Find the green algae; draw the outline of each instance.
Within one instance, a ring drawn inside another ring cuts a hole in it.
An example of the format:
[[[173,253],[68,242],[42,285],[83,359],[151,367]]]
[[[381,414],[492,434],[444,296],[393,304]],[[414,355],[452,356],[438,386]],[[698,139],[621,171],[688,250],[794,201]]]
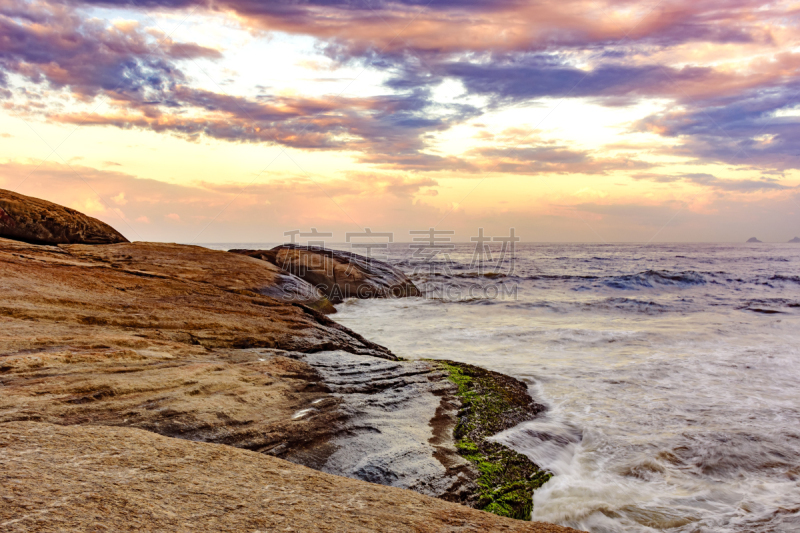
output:
[[[532,401],[524,384],[512,378],[474,366],[450,361],[436,361],[458,388],[457,395],[462,404],[454,434],[457,449],[461,455],[474,464],[479,473],[476,483],[478,488],[476,508],[502,516],[523,520],[531,520],[533,492],[549,480],[552,474],[541,469],[527,457],[499,443],[489,441],[488,438],[523,421],[532,419],[543,408]]]

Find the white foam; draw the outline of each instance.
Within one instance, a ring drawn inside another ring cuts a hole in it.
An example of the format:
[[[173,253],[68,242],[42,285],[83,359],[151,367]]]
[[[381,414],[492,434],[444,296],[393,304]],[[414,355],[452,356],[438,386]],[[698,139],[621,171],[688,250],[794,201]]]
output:
[[[530,382],[534,396],[550,407],[545,416],[497,435],[496,439],[523,453],[556,475],[534,494],[534,517],[598,533],[623,531],[738,532],[800,531],[800,314],[800,248],[787,246],[764,251],[726,245],[580,245],[529,245],[518,260],[519,300],[484,306],[418,299],[376,302],[350,301],[333,317],[402,357],[454,359],[506,373]],[[668,273],[644,276],[650,281],[614,289],[602,280],[636,278],[643,272]],[[459,247],[451,257],[466,269],[471,251]],[[752,310],[778,310],[778,315]]]

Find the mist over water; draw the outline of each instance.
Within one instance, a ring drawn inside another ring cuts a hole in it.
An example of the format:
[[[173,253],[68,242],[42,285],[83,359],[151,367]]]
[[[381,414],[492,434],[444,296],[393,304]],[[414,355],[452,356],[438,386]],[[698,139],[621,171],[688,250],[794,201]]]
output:
[[[753,532],[800,531],[800,245],[658,245],[518,245],[513,273],[507,262],[485,274],[470,267],[473,247],[459,244],[450,257],[454,264],[446,272],[419,272],[407,245],[391,245],[388,260],[410,274],[417,284],[428,288],[429,299],[346,301],[332,318],[407,358],[446,358],[480,365],[518,377],[530,385],[533,397],[550,407],[544,416],[495,437],[557,474],[534,496],[534,518],[593,531]],[[516,298],[495,296],[510,293],[516,286]]]

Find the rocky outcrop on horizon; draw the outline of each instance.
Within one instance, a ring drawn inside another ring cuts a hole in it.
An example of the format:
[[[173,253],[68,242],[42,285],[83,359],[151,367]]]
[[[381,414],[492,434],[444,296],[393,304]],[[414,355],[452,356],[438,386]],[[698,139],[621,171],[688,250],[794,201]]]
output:
[[[762,243],[762,241],[755,237],[751,237],[745,242],[750,243]]]
[[[0,237],[38,244],[109,244],[130,242],[124,236],[106,223],[72,209],[47,201],[0,189]]]
[[[400,270],[384,262],[347,252],[288,244],[284,244],[269,250],[250,250],[236,249],[229,252],[261,259],[271,263],[314,285],[333,303],[340,303],[348,298],[379,298],[421,296],[420,290]]]
[[[787,242],[791,243],[800,243],[800,237],[797,237],[797,236]]]

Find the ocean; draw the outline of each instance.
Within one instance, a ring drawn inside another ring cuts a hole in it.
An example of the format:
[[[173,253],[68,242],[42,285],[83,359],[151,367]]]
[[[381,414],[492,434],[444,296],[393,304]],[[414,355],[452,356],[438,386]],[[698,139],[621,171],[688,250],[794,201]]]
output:
[[[384,258],[407,273],[426,294],[425,298],[345,301],[332,318],[405,358],[448,359],[475,364],[517,377],[527,383],[534,398],[548,407],[544,415],[495,437],[556,475],[535,493],[533,519],[596,532],[800,532],[800,245],[785,244],[517,244],[513,258],[494,243],[490,257],[477,255],[473,244],[458,244],[425,261],[407,244],[391,244]]]

